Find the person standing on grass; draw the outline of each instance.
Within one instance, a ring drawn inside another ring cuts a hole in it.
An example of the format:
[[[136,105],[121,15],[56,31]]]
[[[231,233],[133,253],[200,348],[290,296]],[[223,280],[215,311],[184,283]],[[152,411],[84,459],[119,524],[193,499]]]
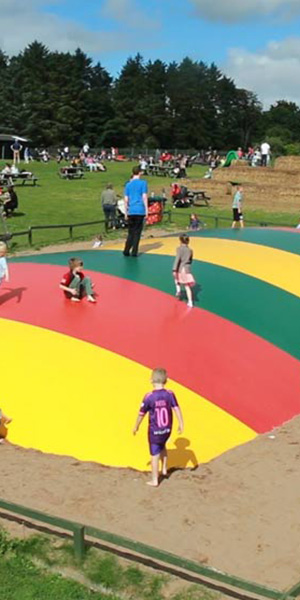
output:
[[[108,230],[111,226],[114,230],[116,227],[116,215],[117,197],[112,184],[108,183],[105,190],[101,193],[101,202],[105,217],[105,229]]]
[[[237,190],[234,195],[232,206],[233,212],[233,217],[232,228],[235,228],[238,223],[240,224],[240,228],[244,228],[244,223],[242,209],[243,194],[243,190],[242,186],[237,186]]]
[[[140,179],[140,167],[133,167],[131,180],[126,184],[124,193],[125,215],[125,219],[128,220],[128,233],[127,238],[123,252],[124,256],[129,256],[131,250],[131,256],[137,257],[139,244],[143,226],[144,220],[148,215],[148,190],[147,181]]]
[[[146,413],[149,413],[149,421],[148,436],[151,458],[152,476],[152,480],[146,483],[153,487],[157,487],[159,483],[159,459],[162,463],[162,475],[167,476],[167,456],[166,443],[171,435],[173,419],[173,409],[178,421],[178,433],[181,434],[184,427],[182,414],[175,395],[172,391],[164,389],[167,382],[167,373],[165,369],[161,368],[157,368],[153,370],[151,377],[151,382],[153,386],[153,391],[149,393],[144,397],[133,431],[134,436],[138,431],[141,423]]]
[[[13,164],[20,163],[20,154],[23,147],[20,143],[17,137],[14,141],[11,147],[10,147],[13,153]]]

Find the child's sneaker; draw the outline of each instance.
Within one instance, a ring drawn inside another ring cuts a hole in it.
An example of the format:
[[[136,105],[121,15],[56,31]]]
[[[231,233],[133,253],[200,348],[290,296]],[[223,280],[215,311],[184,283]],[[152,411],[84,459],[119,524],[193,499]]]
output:
[[[96,303],[96,299],[91,295],[88,295],[87,298],[88,301],[92,303]]]
[[[187,306],[192,308],[194,306],[192,302],[188,302],[187,305]]]

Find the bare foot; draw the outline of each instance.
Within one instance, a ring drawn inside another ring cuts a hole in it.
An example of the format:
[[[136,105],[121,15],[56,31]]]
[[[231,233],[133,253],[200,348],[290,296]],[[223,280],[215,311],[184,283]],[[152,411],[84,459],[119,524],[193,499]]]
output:
[[[158,482],[150,481],[146,482],[147,484],[148,485],[152,487],[158,487]]]
[[[162,474],[165,478],[168,474],[167,470],[162,470]]]

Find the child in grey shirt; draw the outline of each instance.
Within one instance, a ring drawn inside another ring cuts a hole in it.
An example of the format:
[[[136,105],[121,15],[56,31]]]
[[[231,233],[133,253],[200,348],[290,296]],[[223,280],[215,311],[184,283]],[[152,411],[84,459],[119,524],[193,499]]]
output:
[[[195,280],[191,272],[191,266],[193,258],[193,251],[189,247],[189,237],[185,235],[179,237],[181,244],[177,249],[176,256],[173,267],[173,274],[175,282],[176,290],[176,295],[179,299],[181,295],[181,286],[184,286],[186,293],[188,301],[187,305],[190,307],[193,307],[193,301],[192,288],[195,284]]]

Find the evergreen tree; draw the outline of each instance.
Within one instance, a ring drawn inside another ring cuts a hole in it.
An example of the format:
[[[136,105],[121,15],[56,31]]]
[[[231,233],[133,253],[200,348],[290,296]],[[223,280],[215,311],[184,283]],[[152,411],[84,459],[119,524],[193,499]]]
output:
[[[87,113],[85,131],[85,137],[91,146],[99,148],[103,145],[111,145],[110,133],[107,130],[107,123],[114,118],[114,112],[112,102],[112,79],[108,72],[98,62],[93,68],[90,76],[89,85],[89,91],[87,101]]]
[[[177,148],[203,148],[208,146],[211,140],[210,123],[212,119],[211,115],[214,109],[210,101],[207,83],[207,66],[202,62],[193,62],[190,58],[185,58],[179,66],[175,62],[170,65],[168,71],[168,86],[169,108],[173,121],[174,143]]]
[[[91,72],[91,59],[87,58],[85,54],[78,49],[74,55],[67,53],[60,53],[56,52],[51,55],[50,78],[50,85],[52,102],[53,118],[53,141],[61,145],[75,145],[79,147],[84,141],[84,133],[87,116],[87,104],[88,82]]]
[[[146,86],[146,98],[145,96],[146,105],[144,109],[147,117],[148,129],[148,135],[145,139],[145,145],[150,148],[163,147],[170,147],[173,143],[173,127],[172,118],[168,109],[167,84],[167,73],[166,66],[160,59],[153,62],[149,61],[146,66],[145,70]]]
[[[12,129],[11,110],[10,111],[11,101],[10,95],[9,74],[9,60],[6,54],[0,50],[0,110],[2,125],[2,131],[3,133]]]
[[[32,140],[37,144],[46,144],[51,143],[51,127],[52,123],[51,104],[48,87],[49,56],[49,52],[44,45],[36,41],[31,44],[22,52],[11,60],[9,71],[9,87],[11,99],[11,103],[10,107],[12,126],[15,132],[21,132],[27,137]]]
[[[278,137],[287,142],[290,141],[299,141],[300,139],[299,135],[300,129],[300,108],[293,102],[289,102],[284,100],[280,100],[276,104],[272,105],[269,110],[265,112],[263,120],[265,129],[265,135],[268,137]]]
[[[9,58],[0,50],[0,107],[2,118],[2,129],[29,137],[34,145],[65,145],[81,147],[86,140],[92,147],[116,145],[155,148],[199,149],[210,147],[224,149],[247,145],[266,136],[296,143],[300,141],[300,108],[294,103],[280,100],[264,112],[256,96],[250,91],[237,88],[234,81],[224,75],[215,64],[208,65],[186,58],[179,64],[173,62],[168,65],[159,60],[151,61],[145,64],[140,54],[127,60],[115,82],[108,72],[98,63],[93,66],[92,59],[79,49],[74,52],[50,52],[42,43],[35,41],[17,55]]]
[[[115,117],[108,122],[106,135],[110,135],[111,143],[118,146],[135,145],[144,145],[145,140],[150,133],[149,122],[149,114],[146,94],[147,90],[146,71],[141,55],[137,54],[135,58],[129,58],[123,68],[119,77],[115,83],[113,94],[113,102]]]

